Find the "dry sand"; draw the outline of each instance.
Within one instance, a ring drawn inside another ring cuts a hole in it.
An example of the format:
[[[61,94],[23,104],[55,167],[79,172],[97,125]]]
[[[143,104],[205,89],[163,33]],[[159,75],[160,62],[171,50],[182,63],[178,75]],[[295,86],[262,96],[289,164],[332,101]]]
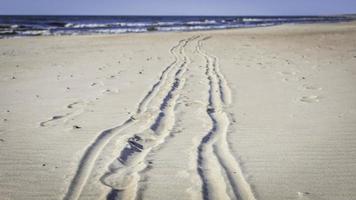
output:
[[[0,199],[69,199],[238,199],[285,200],[289,199],[346,200],[356,199],[356,23],[337,24],[289,25],[264,28],[182,33],[159,33],[131,34],[112,36],[71,36],[0,39]]]

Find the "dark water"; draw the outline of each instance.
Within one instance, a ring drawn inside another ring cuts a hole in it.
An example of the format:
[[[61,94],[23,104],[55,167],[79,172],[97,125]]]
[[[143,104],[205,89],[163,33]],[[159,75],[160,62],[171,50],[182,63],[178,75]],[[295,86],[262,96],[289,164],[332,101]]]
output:
[[[52,35],[94,34],[112,34],[138,32],[157,31],[188,31],[201,30],[224,29],[251,27],[268,26],[290,23],[315,23],[348,21],[352,19],[346,16],[275,16],[271,17],[251,16],[0,16],[0,37],[23,36]]]

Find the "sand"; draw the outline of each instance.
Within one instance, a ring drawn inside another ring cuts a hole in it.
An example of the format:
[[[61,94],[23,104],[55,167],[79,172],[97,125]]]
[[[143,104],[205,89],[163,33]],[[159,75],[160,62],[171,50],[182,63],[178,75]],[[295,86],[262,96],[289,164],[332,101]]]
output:
[[[0,199],[156,199],[241,199],[284,200],[288,199],[349,200],[356,196],[356,22],[335,24],[287,25],[273,27],[199,32],[126,34],[120,35],[72,36],[50,36],[4,39],[0,40]]]

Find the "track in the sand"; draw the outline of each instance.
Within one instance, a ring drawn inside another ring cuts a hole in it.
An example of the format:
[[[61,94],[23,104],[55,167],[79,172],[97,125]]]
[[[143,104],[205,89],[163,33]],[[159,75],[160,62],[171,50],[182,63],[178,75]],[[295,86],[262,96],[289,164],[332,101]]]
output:
[[[245,179],[238,163],[230,151],[227,141],[227,132],[229,124],[229,119],[223,108],[231,102],[230,90],[222,74],[220,73],[217,58],[213,57],[202,51],[202,41],[210,38],[206,37],[198,42],[197,50],[206,60],[206,74],[209,84],[209,100],[207,112],[211,119],[212,123],[212,128],[203,138],[198,148],[198,172],[202,180],[203,199],[223,199],[223,196],[228,199],[239,199],[243,200],[248,199],[254,200],[255,198],[250,186]],[[219,191],[215,188],[221,188],[221,182],[215,183],[211,178],[222,172],[226,191]],[[221,169],[213,168],[208,164],[216,162]]]
[[[152,149],[164,143],[175,122],[175,115],[174,108],[185,81],[185,75],[190,59],[184,50],[188,43],[196,42],[196,50],[206,61],[206,77],[209,83],[209,102],[207,102],[207,113],[211,119],[212,128],[202,139],[197,151],[198,173],[202,181],[202,196],[206,199],[219,199],[223,196],[230,199],[254,199],[251,189],[243,176],[240,168],[229,149],[226,137],[229,120],[223,108],[231,102],[230,91],[224,78],[219,69],[216,58],[204,53],[202,49],[202,42],[208,38],[197,40],[198,36],[179,41],[177,45],[171,48],[170,52],[176,59],[163,70],[157,83],[153,85],[151,90],[147,93],[139,104],[136,114],[120,125],[103,131],[86,150],[80,162],[76,173],[64,198],[66,200],[79,199],[86,184],[95,167],[96,161],[100,158],[104,148],[115,138],[119,135],[121,152],[108,164],[108,170],[100,179],[101,183],[109,187],[111,191],[106,195],[106,199],[132,199],[141,198],[139,191],[140,174],[147,166],[145,159]],[[213,170],[224,173],[222,182],[214,183],[210,177]],[[219,168],[208,167],[212,159],[218,164]],[[225,191],[219,190],[216,184],[224,184]],[[128,129],[135,130],[121,136],[121,132]]]

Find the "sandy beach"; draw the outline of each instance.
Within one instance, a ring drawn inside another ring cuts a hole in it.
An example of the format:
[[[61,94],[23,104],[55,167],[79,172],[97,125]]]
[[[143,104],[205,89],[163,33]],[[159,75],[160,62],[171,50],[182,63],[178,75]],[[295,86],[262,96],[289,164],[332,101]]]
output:
[[[174,199],[307,200],[350,200],[356,198],[356,22],[345,23],[292,25],[212,31],[139,33],[114,35],[68,36],[47,36],[0,39],[0,200],[101,199]]]

